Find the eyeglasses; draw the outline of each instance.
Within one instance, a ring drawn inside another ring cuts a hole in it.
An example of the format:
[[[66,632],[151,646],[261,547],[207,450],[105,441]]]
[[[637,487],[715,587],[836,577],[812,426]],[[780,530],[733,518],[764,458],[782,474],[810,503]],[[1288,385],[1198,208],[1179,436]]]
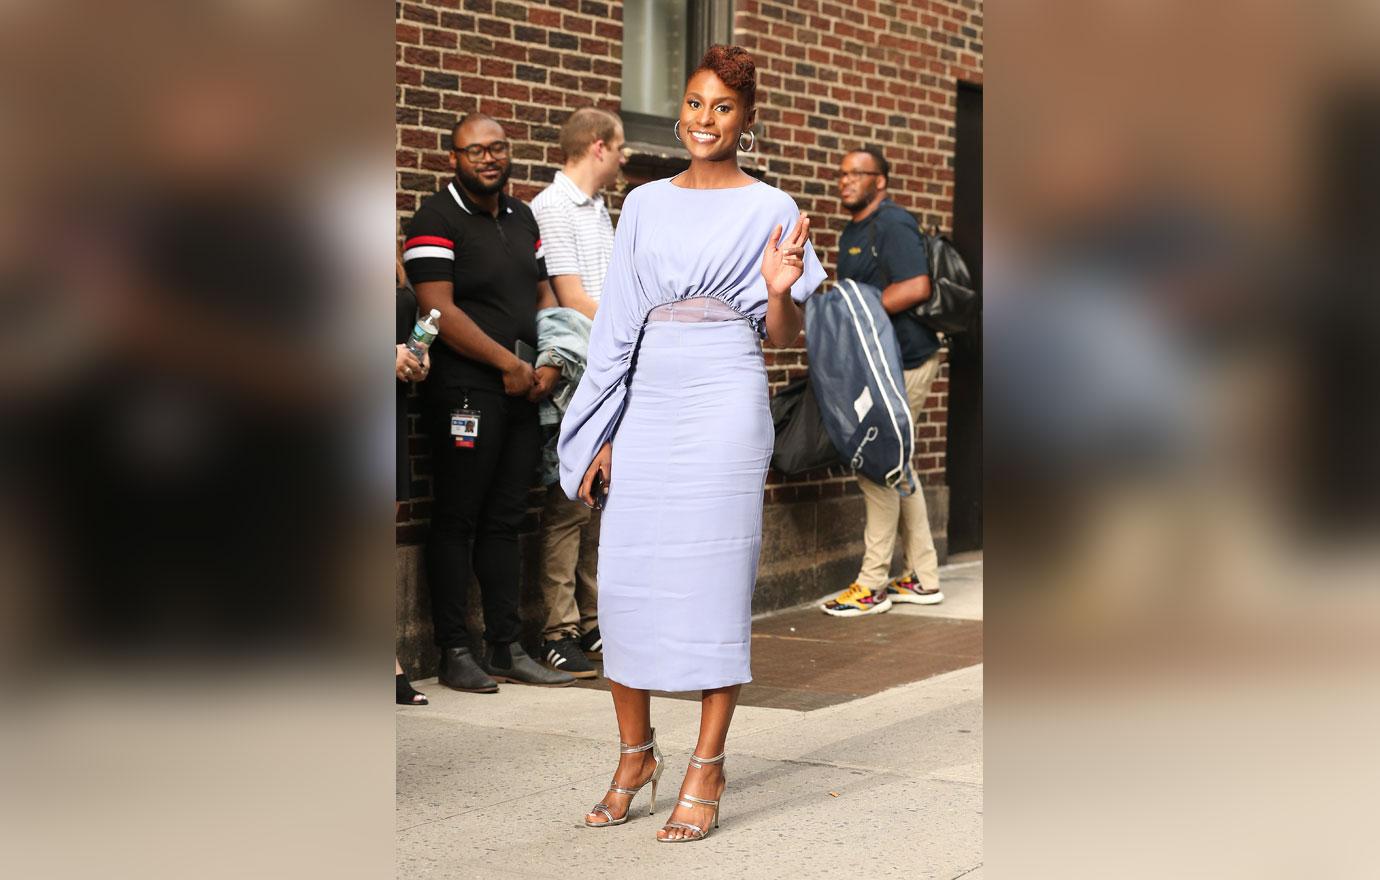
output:
[[[498,140],[486,145],[474,144],[462,147],[453,144],[453,151],[463,154],[472,162],[479,162],[486,152],[495,159],[503,159],[508,155],[510,146],[509,142],[505,140]]]
[[[881,176],[881,172],[857,171],[844,171],[837,174],[840,181],[848,179],[856,179],[867,176]]]

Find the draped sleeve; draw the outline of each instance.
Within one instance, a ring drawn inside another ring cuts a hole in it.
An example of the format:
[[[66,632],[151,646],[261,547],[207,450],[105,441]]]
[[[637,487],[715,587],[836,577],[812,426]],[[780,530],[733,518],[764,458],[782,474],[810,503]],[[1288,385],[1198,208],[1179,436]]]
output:
[[[800,214],[797,204],[790,195],[776,188],[763,186],[763,190],[770,195],[763,201],[768,205],[763,222],[767,232],[749,253],[749,260],[745,267],[750,281],[735,304],[740,310],[753,315],[759,321],[759,328],[765,336],[765,320],[767,305],[767,285],[760,272],[761,253],[773,224],[779,223],[782,229],[781,242],[785,241],[796,232]],[[815,293],[827,276],[812,243],[807,241],[802,258],[802,275],[792,286],[790,292],[792,300],[801,306]]]
[[[812,241],[806,241],[802,263],[802,276],[792,285],[791,294],[793,301],[802,306],[828,276],[814,250]],[[799,212],[794,200],[787,196],[791,211],[788,222],[783,223],[782,241],[795,231],[795,226],[799,220]]]
[[[631,191],[625,201],[616,231],[613,251],[590,336],[587,366],[563,419],[557,447],[560,465],[560,483],[567,496],[574,500],[583,477],[598,451],[613,435],[625,404],[629,370],[646,314],[645,302],[647,298],[637,274],[633,256],[638,234],[639,207],[643,195],[640,187]]]

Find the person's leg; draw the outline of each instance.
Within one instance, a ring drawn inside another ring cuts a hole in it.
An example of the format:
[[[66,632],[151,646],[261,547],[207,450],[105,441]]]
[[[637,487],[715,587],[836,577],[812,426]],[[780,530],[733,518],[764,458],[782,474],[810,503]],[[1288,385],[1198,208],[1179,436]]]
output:
[[[923,490],[917,486],[917,492],[900,500],[901,530],[907,567],[926,591],[939,589],[938,560],[932,537]],[[905,372],[905,383],[912,420],[919,425],[925,401],[940,369],[940,357],[935,355],[917,368]]]
[[[484,639],[491,644],[508,644],[519,640],[521,633],[519,610],[520,586],[520,557],[518,536],[526,514],[528,492],[533,485],[540,452],[539,427],[534,406],[522,400],[506,399],[492,407],[504,414],[488,425],[481,424],[480,442],[490,441],[501,447],[494,461],[491,482],[478,517],[475,536],[474,564],[485,610]],[[483,434],[494,429],[492,436]]]
[[[580,611],[577,605],[577,574],[580,563],[582,528],[589,521],[591,511],[582,502],[569,500],[560,485],[554,485],[548,491],[543,510],[540,541],[542,558],[541,581],[543,596],[548,612],[543,634],[544,640],[553,641],[565,637],[575,638],[579,636]]]
[[[821,602],[819,606],[824,612],[833,616],[852,617],[884,612],[891,608],[886,589],[895,542],[901,506],[898,492],[874,482],[859,474],[857,480],[863,496],[865,513],[864,540],[864,552],[857,579],[840,593]]]
[[[884,589],[889,577],[901,506],[899,494],[896,490],[879,484],[859,475],[857,479],[864,498],[865,514],[864,541],[864,553],[856,582],[874,592]]]
[[[540,430],[535,406],[524,400],[509,397],[504,401],[505,421],[498,435],[502,448],[476,527],[474,563],[485,611],[485,640],[487,645],[482,668],[497,681],[546,686],[569,686],[577,680],[572,674],[545,666],[529,655],[521,643],[522,628],[519,607],[521,589],[518,535],[526,516],[529,493],[534,484],[540,453]]]
[[[700,730],[694,754],[699,759],[713,759],[724,754],[727,736],[733,713],[741,691],[741,684],[703,691]],[[689,795],[703,800],[720,801],[726,785],[723,760],[688,767],[681,789],[681,796]],[[693,804],[688,807],[679,800],[668,821],[695,825],[707,834],[717,817],[716,807],[702,804]],[[656,833],[659,839],[673,840],[696,836],[692,830],[681,828],[664,827]]]
[[[628,747],[640,746],[652,740],[653,736],[650,720],[650,691],[632,688],[609,681],[619,730],[620,743]],[[620,753],[618,766],[611,785],[626,789],[637,789],[652,780],[654,774],[658,775],[656,757],[652,748],[636,752]],[[626,817],[634,796],[609,790],[601,802],[608,808],[609,816],[601,810],[587,812],[585,819],[587,824],[600,825]]]
[[[598,627],[598,597],[597,574],[600,516],[592,511],[581,530],[578,562],[575,573],[575,600],[578,610],[578,634],[582,636]]]
[[[422,702],[425,702],[425,697],[412,688],[404,673],[399,660],[395,653],[395,683],[397,686],[399,701],[402,697],[402,685],[406,684],[408,690],[422,697]],[[398,513],[400,506],[399,502],[395,501],[395,520]],[[415,701],[415,697],[408,696],[408,701]]]
[[[428,575],[431,597],[435,642],[440,649],[466,647],[469,643],[466,622],[467,599],[472,567],[472,544],[483,500],[488,490],[501,446],[499,439],[470,448],[455,448],[450,432],[450,409],[461,405],[461,400],[444,397],[429,402],[428,421],[433,443],[434,494],[431,533],[428,548]],[[497,430],[499,426],[490,424],[490,407],[481,407],[481,431]],[[489,441],[489,436],[481,432],[481,441]],[[482,406],[472,399],[471,408]]]

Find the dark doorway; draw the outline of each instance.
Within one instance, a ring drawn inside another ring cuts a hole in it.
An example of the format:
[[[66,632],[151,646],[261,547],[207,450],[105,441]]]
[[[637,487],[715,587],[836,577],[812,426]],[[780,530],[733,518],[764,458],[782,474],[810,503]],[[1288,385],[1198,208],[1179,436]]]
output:
[[[980,322],[972,332],[954,337],[950,345],[947,451],[947,482],[951,493],[948,530],[949,552],[956,553],[983,548],[983,398],[982,331]],[[954,205],[953,242],[969,267],[977,291],[982,291],[983,194],[982,189],[983,138],[981,86],[959,81],[957,92],[954,173]]]

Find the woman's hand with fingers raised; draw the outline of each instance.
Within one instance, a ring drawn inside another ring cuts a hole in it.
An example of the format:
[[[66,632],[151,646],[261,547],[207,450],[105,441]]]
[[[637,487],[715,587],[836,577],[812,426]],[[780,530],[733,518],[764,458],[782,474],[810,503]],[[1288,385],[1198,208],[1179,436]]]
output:
[[[790,288],[803,275],[803,256],[809,233],[809,217],[802,212],[791,234],[782,241],[782,228],[780,224],[776,225],[764,249],[761,269],[770,296],[780,296],[789,292]]]

